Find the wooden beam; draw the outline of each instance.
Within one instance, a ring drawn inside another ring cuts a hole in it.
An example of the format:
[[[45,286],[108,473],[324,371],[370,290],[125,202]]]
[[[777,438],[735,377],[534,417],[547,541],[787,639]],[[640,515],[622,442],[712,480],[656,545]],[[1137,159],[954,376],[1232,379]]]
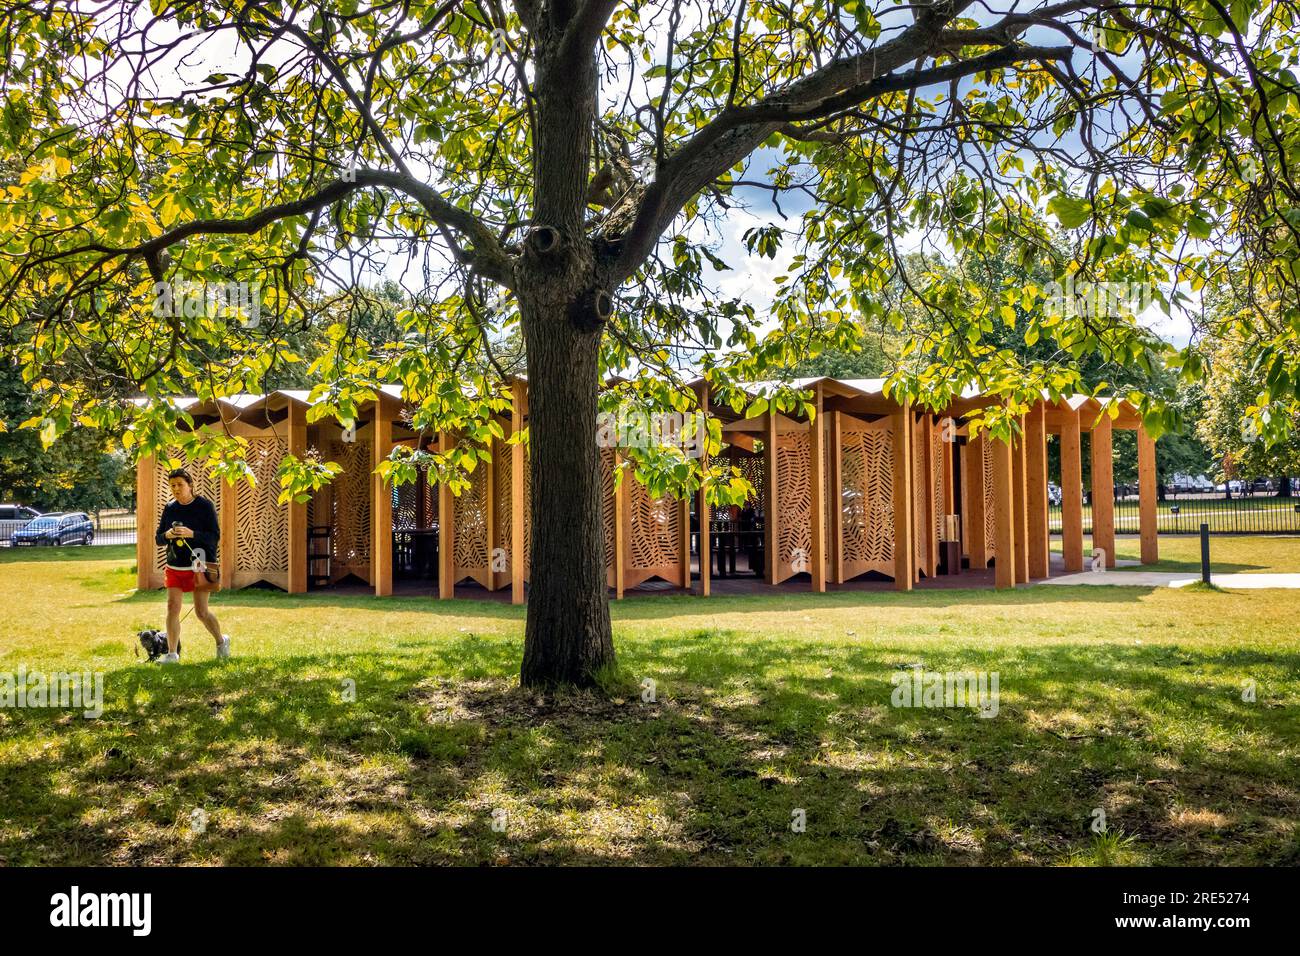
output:
[[[698,549],[701,596],[710,597],[711,589],[711,547],[710,508],[706,498],[706,492],[703,485],[697,493],[697,510],[699,518],[699,540]],[[709,405],[709,390],[707,384],[702,383],[697,390],[698,404],[702,415],[707,412]],[[701,446],[701,467],[707,471],[710,463],[707,447]],[[707,424],[706,419],[702,426],[702,431]]]
[[[987,568],[991,543],[987,539],[987,503],[983,464],[984,447],[988,437],[983,433],[969,439],[962,457],[966,466],[966,476],[963,486],[968,509],[967,522],[968,539],[966,551],[970,558],[970,568],[982,570]]]
[[[1061,441],[1062,547],[1064,567],[1065,572],[1077,572],[1083,570],[1082,468],[1080,416],[1078,410],[1062,409]]]
[[[524,519],[525,463],[525,446],[521,443],[510,445],[511,503],[511,538],[508,544],[511,585],[511,604],[522,605],[525,599],[524,578],[524,545],[525,524]],[[511,435],[520,435],[524,428],[523,383],[517,379],[512,386]]]
[[[893,463],[892,486],[894,510],[894,538],[893,545],[895,589],[907,591],[913,588],[914,558],[911,458],[912,416],[910,404],[905,402],[901,409],[892,416],[892,440]]]
[[[307,547],[307,504],[290,501],[287,505],[287,562],[287,591],[291,594],[305,593],[307,589]],[[288,408],[287,426],[288,430],[287,452],[300,460],[305,457],[307,448],[306,408],[297,401],[291,401]],[[222,499],[234,495],[234,488],[229,488],[228,492],[223,490]]]
[[[765,575],[768,585],[774,585],[777,581],[778,556],[777,551],[779,539],[778,528],[780,517],[777,506],[779,501],[778,489],[777,422],[777,412],[770,407],[766,413],[765,430],[763,434],[764,454],[767,470],[765,489],[765,518],[764,527],[766,564]]]
[[[1116,567],[1115,544],[1112,422],[1103,410],[1101,418],[1092,428],[1090,443],[1092,478],[1092,540],[1094,551],[1099,548],[1105,552],[1105,563],[1108,568]]]
[[[1028,573],[1030,578],[1046,578],[1049,574],[1050,543],[1049,539],[1047,477],[1047,452],[1044,402],[1040,401],[1032,406],[1027,416],[1025,438],[1026,456],[1028,525]]]
[[[992,457],[992,476],[995,534],[995,586],[1000,589],[1014,588],[1016,583],[1015,564],[1015,518],[1013,450],[1011,444],[987,437]]]
[[[454,497],[446,482],[440,482],[438,487],[439,497],[439,598],[444,600],[454,598]],[[444,453],[452,447],[454,439],[450,432],[441,432],[439,436],[439,450]]]
[[[830,516],[830,578],[833,583],[840,584],[844,582],[843,513],[842,497],[843,493],[842,456],[842,411],[832,411],[827,422],[830,445],[830,485],[828,505]]]
[[[1157,525],[1157,485],[1156,444],[1143,426],[1139,425],[1137,432],[1139,479],[1139,504],[1141,564],[1156,564],[1159,560]]]
[[[681,562],[681,569],[680,586],[687,591],[692,590],[691,557],[691,541],[690,520],[691,508],[690,495],[679,500],[679,517],[681,532],[680,558]]]
[[[155,535],[159,516],[156,509],[157,487],[157,458],[152,455],[143,455],[136,462],[136,530],[137,590],[149,590],[153,588],[153,578],[156,561],[156,544]],[[224,547],[219,553],[225,554]]]
[[[810,465],[811,577],[812,591],[825,593],[826,588],[826,478],[825,467],[826,447],[823,414],[823,392],[822,383],[818,382],[815,387],[814,403],[815,413],[808,426],[810,430]]]
[[[1015,572],[1017,584],[1028,583],[1030,579],[1029,572],[1029,551],[1027,485],[1027,460],[1025,436],[1025,420],[1023,415],[1017,419],[1019,430],[1013,443],[1013,483],[1015,530]]]

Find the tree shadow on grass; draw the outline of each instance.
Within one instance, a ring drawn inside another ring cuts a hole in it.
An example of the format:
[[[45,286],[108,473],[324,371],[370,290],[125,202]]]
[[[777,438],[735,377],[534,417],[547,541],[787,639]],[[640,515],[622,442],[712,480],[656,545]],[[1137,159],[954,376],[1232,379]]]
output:
[[[1017,649],[920,649],[911,644],[795,645],[719,632],[638,641],[622,655],[632,685],[624,698],[577,694],[543,699],[513,688],[517,641],[479,636],[380,653],[312,655],[164,668],[138,666],[109,673],[105,715],[97,722],[50,711],[9,712],[0,729],[0,861],[11,863],[593,863],[934,863],[955,864],[1056,863],[1090,853],[1094,808],[1105,808],[1111,827],[1135,838],[1139,861],[1178,864],[1300,863],[1294,820],[1300,813],[1295,684],[1300,655],[1076,643]],[[1000,712],[985,720],[970,710],[890,707],[891,676],[916,664],[928,671],[979,670],[1000,672]],[[1256,704],[1240,699],[1243,674],[1260,685]],[[654,680],[654,701],[642,701],[642,679]],[[802,810],[807,828],[791,829]]]

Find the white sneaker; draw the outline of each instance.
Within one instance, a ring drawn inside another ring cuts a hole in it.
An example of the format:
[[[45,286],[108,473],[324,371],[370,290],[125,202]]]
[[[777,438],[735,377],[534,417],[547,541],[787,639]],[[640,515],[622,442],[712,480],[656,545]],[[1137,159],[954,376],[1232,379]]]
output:
[[[159,658],[159,663],[164,664],[175,664],[180,662],[179,654],[174,652],[170,652]]]
[[[223,634],[221,640],[217,643],[216,654],[218,660],[228,660],[230,657],[230,639],[229,635]]]

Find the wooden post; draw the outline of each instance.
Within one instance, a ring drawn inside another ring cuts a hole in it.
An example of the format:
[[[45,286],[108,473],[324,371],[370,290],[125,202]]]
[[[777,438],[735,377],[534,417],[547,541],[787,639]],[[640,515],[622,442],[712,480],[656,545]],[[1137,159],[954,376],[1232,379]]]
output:
[[[392,556],[393,536],[391,486],[374,469],[387,458],[392,449],[392,426],[386,396],[381,393],[375,400],[372,411],[372,463],[371,486],[372,490],[371,511],[371,579],[376,596],[390,596],[392,592],[393,571]]]
[[[910,403],[905,403],[892,417],[893,461],[892,488],[894,508],[894,540],[893,545],[895,590],[907,591],[913,588],[914,560],[911,457],[912,417]]]
[[[136,471],[136,528],[137,590],[148,590],[153,588],[153,576],[156,563],[156,547],[155,534],[159,516],[157,512],[157,476],[158,464],[155,455],[144,455],[137,460]],[[220,552],[223,556],[227,548],[221,548]],[[229,547],[233,554],[233,543]]]
[[[452,493],[446,482],[440,482],[439,487],[439,598],[444,600],[454,598],[454,502]],[[439,451],[445,454],[453,446],[453,435],[444,431],[439,434]]]
[[[688,495],[680,500],[679,507],[681,534],[681,567],[680,587],[689,592],[692,588],[692,580],[691,567],[690,496]]]
[[[1015,566],[1016,584],[1029,583],[1029,550],[1027,484],[1027,463],[1024,416],[1020,416],[1016,420],[1020,430],[1013,443],[1013,486],[1015,521]]]
[[[1101,418],[1093,427],[1091,434],[1092,500],[1092,542],[1094,551],[1099,548],[1105,552],[1106,568],[1116,567],[1115,543],[1112,420],[1104,409]]]
[[[623,457],[616,451],[614,455],[615,478],[614,483],[614,522],[615,526],[614,547],[614,563],[615,595],[616,599],[624,598],[626,557],[628,532],[627,526],[630,522],[627,482],[636,479],[626,474],[622,475],[622,481],[619,480],[619,470]]]
[[[832,583],[840,584],[844,582],[843,507],[842,501],[843,490],[842,460],[842,412],[836,411],[831,413],[827,423],[830,439],[830,488],[828,506],[830,510],[831,549],[830,570]]]
[[[968,509],[967,522],[968,540],[966,549],[969,556],[971,569],[986,570],[989,558],[989,544],[986,533],[987,521],[986,489],[984,478],[983,460],[985,444],[988,440],[987,435],[983,433],[968,439],[962,459],[966,464],[966,476],[963,486]]]
[[[810,435],[810,501],[811,583],[813,592],[826,592],[826,477],[824,464],[826,455],[825,434],[823,418],[823,394],[822,383],[818,382],[815,387],[814,405],[815,415],[809,423]]]
[[[1014,466],[1013,461],[1013,450],[1010,443],[986,437],[992,454],[992,472],[995,536],[995,586],[1000,589],[1014,588],[1016,583]]]
[[[937,527],[940,517],[935,511],[934,481],[935,461],[933,434],[935,426],[935,417],[930,413],[922,413],[920,432],[924,442],[923,453],[924,474],[916,478],[925,489],[923,514],[918,517],[919,532],[924,534],[926,562],[926,575],[932,578],[937,574],[939,551],[937,536]]]
[[[1079,411],[1062,404],[1061,446],[1062,532],[1062,548],[1065,572],[1077,572],[1083,569],[1082,515],[1081,427]]]
[[[287,504],[287,591],[291,594],[301,594],[307,591],[307,502],[298,503],[291,500]],[[300,460],[305,457],[307,446],[306,408],[296,400],[290,400],[287,419],[287,452]],[[234,497],[234,487],[228,486],[222,493],[223,503],[226,497]]]
[[[218,564],[220,580],[223,588],[233,588],[237,553],[237,523],[238,515],[236,482],[223,482],[221,489],[218,522],[219,520],[220,539]]]
[[[697,510],[699,518],[699,543],[698,548],[701,595],[705,597],[711,596],[711,559],[710,508],[706,498],[705,488],[701,487],[697,494]],[[707,384],[701,384],[697,392],[701,416],[706,414],[709,403],[709,390]],[[710,460],[706,446],[702,446],[700,450],[702,468],[707,470]],[[706,433],[707,418],[701,422],[700,431]]]
[[[768,585],[775,585],[777,578],[778,555],[777,551],[779,539],[778,528],[779,520],[778,507],[779,497],[778,493],[777,412],[770,405],[767,414],[764,440],[765,446],[764,455],[767,466],[767,475],[765,497],[765,541],[766,563],[765,576]]]
[[[1157,525],[1157,486],[1156,443],[1140,423],[1137,430],[1139,476],[1141,564],[1156,564],[1159,560]]]
[[[1032,406],[1026,418],[1025,442],[1026,452],[1028,527],[1028,573],[1030,578],[1047,578],[1049,573],[1050,545],[1048,515],[1046,423],[1045,404],[1040,400]]]
[[[525,446],[521,443],[510,445],[511,503],[511,539],[508,543],[511,581],[511,604],[522,605],[525,599],[524,580],[524,538]],[[512,386],[511,432],[514,437],[520,435],[524,428],[524,384],[516,379]]]

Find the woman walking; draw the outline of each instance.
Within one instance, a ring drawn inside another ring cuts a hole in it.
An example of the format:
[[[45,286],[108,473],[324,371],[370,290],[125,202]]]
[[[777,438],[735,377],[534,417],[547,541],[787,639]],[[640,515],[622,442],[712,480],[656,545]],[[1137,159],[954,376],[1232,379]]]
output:
[[[220,530],[214,505],[208,498],[194,494],[191,476],[184,469],[175,469],[167,475],[173,500],[163,510],[155,536],[157,544],[167,547],[164,581],[167,591],[167,631],[168,653],[159,659],[163,663],[179,663],[180,615],[184,593],[191,593],[196,616],[214,638],[217,658],[226,660],[230,655],[230,638],[222,633],[216,617],[208,607],[209,590],[196,586],[203,571],[217,564]]]

